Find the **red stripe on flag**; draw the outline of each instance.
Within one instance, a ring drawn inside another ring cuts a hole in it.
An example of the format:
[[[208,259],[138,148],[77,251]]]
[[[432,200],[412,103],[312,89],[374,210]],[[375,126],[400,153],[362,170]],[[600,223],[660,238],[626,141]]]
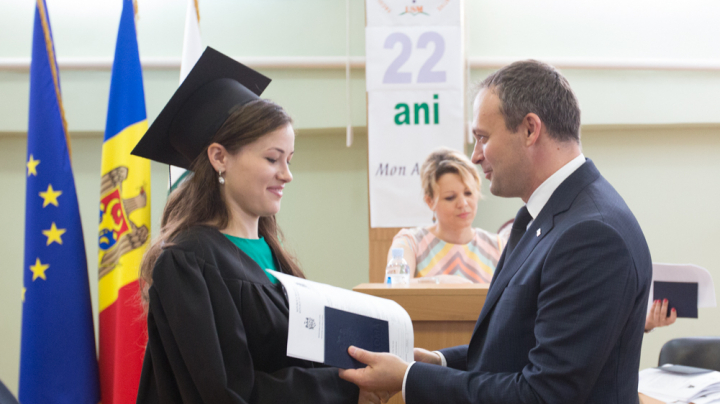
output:
[[[140,377],[143,358],[147,341],[147,325],[139,295],[139,283],[135,281],[119,289],[118,299],[99,314],[99,320],[100,378],[102,403],[107,404],[134,404],[136,400]]]

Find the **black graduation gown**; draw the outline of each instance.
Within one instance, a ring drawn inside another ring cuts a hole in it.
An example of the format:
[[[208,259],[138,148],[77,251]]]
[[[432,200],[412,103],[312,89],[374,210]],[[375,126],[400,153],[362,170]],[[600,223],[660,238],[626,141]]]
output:
[[[358,387],[339,378],[338,369],[286,356],[288,329],[288,308],[281,286],[273,284],[257,264],[215,228],[196,226],[178,235],[171,246],[162,252],[154,268],[148,317],[148,343],[144,360],[137,403],[357,403]]]

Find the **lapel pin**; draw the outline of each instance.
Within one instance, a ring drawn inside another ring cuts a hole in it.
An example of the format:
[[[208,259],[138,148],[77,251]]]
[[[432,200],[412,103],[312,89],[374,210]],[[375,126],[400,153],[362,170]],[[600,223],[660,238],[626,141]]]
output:
[[[541,230],[542,229],[538,228],[536,233],[536,237],[539,237],[541,234]]]

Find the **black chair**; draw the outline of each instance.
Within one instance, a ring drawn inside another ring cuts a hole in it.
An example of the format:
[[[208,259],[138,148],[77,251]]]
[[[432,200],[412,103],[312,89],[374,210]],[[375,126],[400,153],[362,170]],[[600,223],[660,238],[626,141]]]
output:
[[[0,404],[18,404],[17,400],[13,395],[7,388],[1,380],[0,381]]]
[[[659,366],[670,363],[673,364],[689,366],[720,371],[720,337],[690,337],[670,340],[664,344],[661,350],[659,358]]]

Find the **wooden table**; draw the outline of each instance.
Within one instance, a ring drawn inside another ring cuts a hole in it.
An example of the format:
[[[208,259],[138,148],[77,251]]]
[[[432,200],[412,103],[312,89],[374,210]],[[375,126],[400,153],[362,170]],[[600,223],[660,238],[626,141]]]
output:
[[[407,287],[389,287],[384,284],[361,284],[352,289],[356,291],[393,300],[402,306],[408,313],[413,323],[415,338],[415,346],[431,350],[435,350],[469,343],[474,327],[486,298],[488,286],[475,284],[412,284]]]

